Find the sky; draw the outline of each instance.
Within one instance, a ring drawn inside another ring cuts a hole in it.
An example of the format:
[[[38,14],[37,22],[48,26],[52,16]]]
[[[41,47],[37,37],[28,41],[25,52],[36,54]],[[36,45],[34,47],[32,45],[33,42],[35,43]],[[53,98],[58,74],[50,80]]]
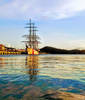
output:
[[[45,46],[49,46],[58,48],[67,49],[85,49],[85,0],[0,0],[0,44],[3,44],[10,47],[11,46],[17,48],[24,48],[25,46],[26,45],[22,42],[24,39],[22,36],[26,34],[29,34],[27,29],[23,28],[25,27],[27,22],[29,22],[30,17],[34,23],[35,21],[36,27],[37,25],[38,29],[37,35],[38,33],[41,39],[40,42],[41,40],[40,48]]]

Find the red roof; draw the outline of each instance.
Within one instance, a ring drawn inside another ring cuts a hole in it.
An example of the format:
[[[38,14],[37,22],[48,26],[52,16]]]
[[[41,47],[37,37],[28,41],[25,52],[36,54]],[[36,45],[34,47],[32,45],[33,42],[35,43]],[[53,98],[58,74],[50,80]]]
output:
[[[0,44],[0,47],[5,46],[2,44]]]

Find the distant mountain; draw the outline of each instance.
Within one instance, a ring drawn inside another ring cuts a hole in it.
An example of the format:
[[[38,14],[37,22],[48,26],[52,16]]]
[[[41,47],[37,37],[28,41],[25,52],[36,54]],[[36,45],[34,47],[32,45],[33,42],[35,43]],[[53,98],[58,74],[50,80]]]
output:
[[[85,54],[85,50],[80,50],[76,49],[72,50],[60,49],[52,47],[47,46],[45,47],[44,47],[40,49],[40,53],[41,53],[45,54],[43,53],[48,54]]]

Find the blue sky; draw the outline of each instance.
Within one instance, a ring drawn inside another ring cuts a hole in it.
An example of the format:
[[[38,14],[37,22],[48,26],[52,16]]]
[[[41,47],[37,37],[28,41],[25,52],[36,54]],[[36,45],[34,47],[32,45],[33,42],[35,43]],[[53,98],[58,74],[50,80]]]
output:
[[[10,46],[18,48],[24,48],[24,43],[20,42],[24,40],[21,35],[28,34],[28,30],[24,28],[27,21],[29,21],[29,17],[30,18],[36,23],[36,26],[38,26],[38,34],[39,34],[41,38],[41,42],[40,47],[46,46],[50,46],[59,48],[70,49],[77,49],[75,48],[81,49],[85,49],[85,4],[85,0],[0,0],[0,43]]]

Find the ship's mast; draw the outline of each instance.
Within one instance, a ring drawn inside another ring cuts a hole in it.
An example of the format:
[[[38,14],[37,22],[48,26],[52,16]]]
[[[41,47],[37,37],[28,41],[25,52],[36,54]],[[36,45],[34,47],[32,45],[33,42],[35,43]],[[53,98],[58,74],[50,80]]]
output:
[[[27,41],[23,41],[26,43],[26,48],[31,48],[37,50],[38,50],[38,46],[39,42],[38,39],[39,41],[39,37],[40,36],[36,35],[37,28],[33,22],[32,24],[31,18],[29,22],[29,23],[26,24],[26,28],[30,29],[29,30],[29,34],[28,35],[24,35],[24,37],[25,37]]]

